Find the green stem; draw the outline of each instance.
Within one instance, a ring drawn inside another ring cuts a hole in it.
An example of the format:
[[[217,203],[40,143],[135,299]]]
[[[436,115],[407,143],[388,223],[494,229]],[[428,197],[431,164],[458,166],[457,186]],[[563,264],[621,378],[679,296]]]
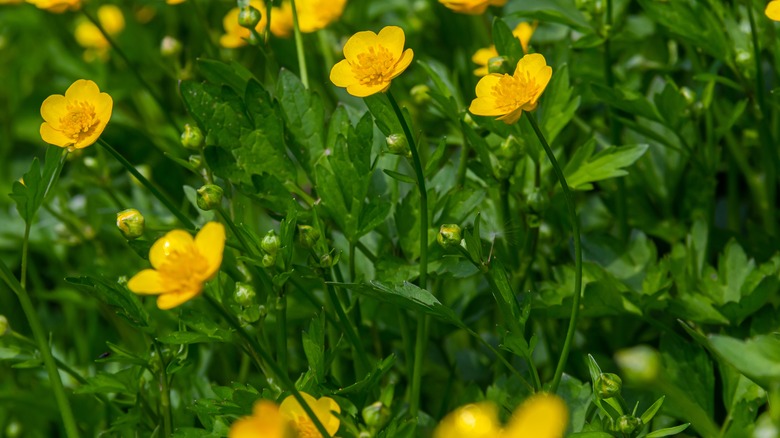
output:
[[[317,31],[317,35],[320,46],[321,51],[324,59],[325,65],[325,71],[329,72],[332,67],[335,63],[333,52],[329,44],[327,31],[325,29]]]
[[[160,368],[159,375],[158,375],[160,386],[160,407],[161,415],[163,418],[163,428],[165,437],[170,437],[172,430],[172,414],[170,398],[170,390],[166,370],[166,365],[158,342],[154,339],[153,343],[157,356]]]
[[[388,91],[387,96],[401,125],[410,147],[413,167],[416,175],[418,188],[420,195],[420,251],[419,274],[419,288],[427,289],[428,213],[427,192],[423,168],[414,137],[401,110],[392,94]],[[412,418],[416,420],[418,416],[420,402],[421,378],[425,351],[428,338],[428,317],[421,312],[418,316],[418,322],[415,340],[415,352],[412,376],[410,411]]]
[[[308,75],[304,50],[302,36],[299,26],[297,10],[295,0],[291,0],[292,13],[293,17],[294,32],[296,47],[301,79],[301,81],[305,88],[309,89]]]
[[[193,230],[197,228],[193,222],[183,213],[159,190],[147,179],[126,159],[116,150],[102,138],[97,142],[108,151],[115,158],[145,187],[188,229]]]
[[[763,74],[761,52],[753,11],[753,1],[745,1],[750,25],[756,71],[755,80],[755,97],[758,107],[759,135],[761,142],[762,159],[765,173],[767,208],[765,212],[765,225],[767,233],[774,236],[777,232],[776,207],[776,197],[778,157],[769,124],[768,116],[770,112],[766,102],[765,82]],[[745,175],[747,179],[751,175]]]
[[[574,241],[575,261],[575,281],[571,314],[568,328],[563,348],[555,372],[551,387],[551,393],[556,392],[562,376],[568,357],[572,345],[578,319],[581,293],[582,275],[582,254],[580,236],[579,222],[570,190],[562,170],[559,165],[552,150],[541,131],[533,114],[529,112],[527,115],[533,129],[545,150],[547,155],[550,160],[563,192],[571,222]]]
[[[29,323],[49,377],[50,381],[66,433],[67,438],[79,438],[79,433],[73,413],[63,386],[57,366],[50,349],[46,334],[26,289],[16,279],[5,263],[0,259],[0,277],[18,297],[24,313]]]
[[[287,298],[284,291],[280,291],[278,298],[276,309],[276,314],[278,326],[276,331],[277,339],[277,358],[281,369],[288,370],[287,349]]]
[[[354,327],[343,308],[341,301],[338,297],[332,284],[328,281],[326,288],[329,298],[337,315],[338,319],[354,349],[357,357],[356,368],[356,374],[358,378],[364,377],[370,369],[370,363],[368,359],[367,354],[356,332]],[[328,280],[331,280],[331,274],[326,274]]]
[[[94,24],[112,48],[123,60],[127,64],[128,68],[138,81],[149,93],[158,106],[161,111],[165,116],[167,120],[174,129],[178,131],[180,130],[178,125],[174,119],[170,110],[163,102],[159,95],[153,89],[149,83],[145,80],[136,67],[122,50],[113,38],[104,28],[100,22],[90,13],[84,7],[80,10],[88,20]]]
[[[294,383],[273,359],[269,353],[261,348],[257,340],[249,335],[235,318],[219,303],[214,298],[207,294],[203,294],[206,300],[226,321],[230,326],[234,328],[247,343],[253,353],[258,354],[268,366],[274,376],[279,382],[281,387],[290,392],[299,403],[322,436],[330,438],[330,435],[327,430],[307,402],[296,388]]]

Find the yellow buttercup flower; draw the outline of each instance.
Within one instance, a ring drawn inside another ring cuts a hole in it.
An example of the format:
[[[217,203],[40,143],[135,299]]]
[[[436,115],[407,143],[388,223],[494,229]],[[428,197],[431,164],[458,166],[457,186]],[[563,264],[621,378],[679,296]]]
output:
[[[204,283],[216,276],[222,261],[225,242],[225,230],[222,224],[215,222],[208,222],[197,234],[194,239],[189,233],[183,230],[174,230],[169,232],[153,244],[150,250],[149,259],[153,268],[141,271],[129,280],[127,286],[134,293],[148,295],[158,295],[157,304],[159,308],[164,310],[173,308],[197,296],[202,292]]]
[[[776,21],[780,21],[780,0],[771,0],[767,5],[765,11],[766,16],[772,20]]]
[[[479,66],[474,72],[475,75],[481,77],[489,74],[488,67],[489,60],[500,55],[492,44],[490,47],[477,50],[472,57],[472,61]],[[513,35],[520,40],[524,53],[528,54],[528,48],[530,40],[536,28],[537,24],[536,22],[532,25],[526,22],[522,22],[517,25],[513,31]]]
[[[243,417],[232,424],[228,434],[228,438],[283,438],[289,435],[286,432],[288,428],[287,419],[281,415],[279,408],[275,403],[267,400],[260,400],[254,404],[251,416]]]
[[[506,428],[502,429],[498,417],[497,408],[490,402],[466,405],[449,414],[443,419],[434,432],[433,438],[562,438],[568,423],[568,411],[563,401],[558,396],[542,393],[530,397],[516,409]]]
[[[247,45],[247,40],[251,35],[250,30],[239,25],[239,8],[233,8],[227,13],[223,19],[223,25],[225,32],[220,38],[220,45],[226,48],[237,48]],[[251,0],[250,5],[258,10],[262,17],[254,29],[262,35],[265,31],[267,23],[267,12],[264,2],[259,0]]]
[[[18,4],[24,2],[24,0],[0,0],[0,5],[7,4]]]
[[[98,28],[98,27],[88,20],[81,20],[77,26],[75,32],[75,39],[80,45],[88,50],[86,57],[90,59],[94,55],[102,59],[106,58],[110,44]],[[110,36],[114,36],[121,32],[125,26],[125,22],[123,14],[120,8],[114,5],[101,5],[97,13],[98,20],[103,28]]]
[[[298,401],[290,394],[281,404],[279,409],[282,416],[288,419],[297,433],[297,438],[320,438],[321,436],[315,426]],[[339,418],[330,411],[340,413],[342,408],[332,399],[328,397],[323,397],[317,399],[302,391],[301,395],[314,412],[316,416],[325,428],[329,435],[333,436],[338,431],[340,424]]]
[[[98,138],[106,126],[111,116],[113,103],[112,98],[106,93],[101,93],[97,85],[93,81],[81,79],[75,82],[69,87],[64,95],[53,95],[44,100],[41,106],[41,114],[44,120],[40,128],[40,135],[45,142],[60,147],[66,147],[70,150],[81,149],[92,145]]]
[[[364,31],[354,34],[346,43],[343,49],[345,59],[335,64],[330,73],[330,79],[337,87],[345,87],[348,93],[357,97],[365,97],[380,92],[385,92],[390,86],[392,80],[403,72],[410,64],[413,58],[413,49],[404,49],[405,35],[401,27],[387,26],[377,34],[370,31]]]
[[[62,13],[69,10],[76,10],[80,8],[82,1],[80,0],[27,0],[27,2],[34,5],[40,9],[44,9],[50,12],[57,13]]]
[[[472,101],[469,110],[472,114],[484,116],[496,116],[507,124],[515,123],[520,117],[523,111],[531,111],[535,109],[539,98],[549,82],[552,74],[552,68],[547,66],[544,56],[540,54],[531,54],[523,57],[518,63],[513,75],[505,74],[490,74],[480,79],[476,87],[476,98]]]
[[[322,29],[340,18],[346,5],[346,0],[296,0],[296,4],[299,28],[302,33],[311,33]],[[271,16],[271,29],[273,34],[280,37],[287,37],[291,35],[293,28],[292,6],[289,0],[285,0],[280,7],[274,7]]]
[[[443,5],[452,10],[459,13],[474,15],[478,15],[483,14],[489,5],[500,6],[504,6],[507,2],[507,0],[439,0]]]

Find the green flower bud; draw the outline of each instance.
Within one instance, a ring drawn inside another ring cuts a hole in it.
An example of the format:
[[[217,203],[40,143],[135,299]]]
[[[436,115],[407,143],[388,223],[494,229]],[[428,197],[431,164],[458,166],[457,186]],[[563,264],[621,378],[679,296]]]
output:
[[[189,124],[185,124],[184,129],[180,137],[181,143],[185,148],[196,150],[200,149],[203,144],[204,137],[202,132],[197,126],[193,126]]]
[[[301,245],[307,248],[312,248],[317,242],[321,236],[319,230],[311,226],[307,225],[298,225],[298,233],[299,241]]]
[[[614,397],[620,394],[622,387],[622,380],[618,375],[611,373],[601,373],[594,383],[594,392],[602,399],[606,399]]]
[[[253,304],[255,300],[256,294],[254,287],[250,284],[241,282],[236,282],[235,286],[234,295],[235,299],[237,303],[244,307],[248,307]]]
[[[200,155],[189,155],[188,160],[189,164],[193,166],[196,169],[200,169],[203,163],[202,156]]]
[[[221,206],[223,195],[223,189],[217,185],[211,184],[207,184],[197,190],[197,204],[199,208],[205,211],[209,211],[217,208]]]
[[[145,228],[145,218],[138,210],[130,208],[117,213],[116,218],[116,224],[121,233],[128,240],[133,240],[143,235]]]
[[[549,195],[544,191],[535,187],[527,197],[526,201],[529,208],[531,212],[536,213],[542,213],[549,207],[550,201]]]
[[[518,138],[510,134],[501,144],[499,148],[495,153],[498,159],[516,162],[525,155],[526,149],[525,139]]]
[[[240,9],[238,19],[239,25],[250,30],[255,28],[258,25],[262,18],[262,15],[260,11],[252,6],[247,6]]]
[[[624,415],[619,417],[616,424],[616,430],[624,434],[630,435],[632,434],[643,426],[643,423],[641,419],[630,415]]]
[[[280,247],[281,243],[280,239],[273,230],[269,230],[266,234],[261,241],[261,247],[266,253],[271,255],[275,255]]]
[[[437,236],[437,241],[442,247],[447,248],[459,245],[462,239],[461,228],[456,224],[442,224],[440,228],[439,232]]]
[[[0,315],[0,337],[2,337],[8,333],[10,333],[10,325],[7,319],[4,315]]]
[[[390,415],[390,411],[382,402],[378,401],[364,408],[361,413],[365,424],[372,430],[378,430],[382,428],[388,420]]]
[[[633,381],[644,384],[651,384],[655,382],[660,374],[661,364],[660,354],[655,350],[647,346],[638,346],[632,348],[619,351],[615,354],[615,359],[623,374],[629,381]]]
[[[165,36],[161,41],[160,48],[160,52],[163,57],[174,57],[180,55],[182,48],[182,43],[175,38],[171,36]]]
[[[408,158],[412,156],[408,141],[406,137],[402,134],[392,134],[386,137],[388,149],[391,154],[404,156]]]
[[[507,58],[502,56],[490,58],[487,64],[488,71],[489,73],[506,74],[512,74],[511,67]]]
[[[423,105],[428,103],[431,99],[430,94],[429,96],[430,89],[427,85],[423,84],[418,84],[413,87],[410,92],[412,99],[416,105]]]
[[[263,267],[268,268],[275,266],[276,262],[276,255],[268,254],[264,254],[262,258],[261,263]]]
[[[17,438],[23,436],[23,428],[21,423],[15,420],[11,420],[8,424],[5,431],[5,436],[9,438]]]

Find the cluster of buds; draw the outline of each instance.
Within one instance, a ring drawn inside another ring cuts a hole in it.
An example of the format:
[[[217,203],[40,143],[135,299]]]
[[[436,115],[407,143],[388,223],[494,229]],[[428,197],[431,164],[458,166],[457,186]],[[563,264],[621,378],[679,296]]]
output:
[[[269,230],[261,241],[260,246],[264,253],[261,263],[263,267],[270,268],[276,264],[276,257],[281,244],[280,238],[275,233],[273,230]]]

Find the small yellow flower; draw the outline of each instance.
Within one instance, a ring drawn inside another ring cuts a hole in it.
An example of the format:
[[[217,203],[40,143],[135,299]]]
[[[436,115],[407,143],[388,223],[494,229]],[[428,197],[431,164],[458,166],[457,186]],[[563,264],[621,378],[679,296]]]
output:
[[[24,2],[24,0],[0,0],[0,5],[9,4],[18,4]]]
[[[439,0],[443,5],[455,12],[472,15],[479,15],[484,13],[489,5],[500,6],[504,6],[507,2],[507,0]]]
[[[166,3],[169,5],[177,5],[182,3],[186,1],[187,0],[166,0]]]
[[[251,416],[243,417],[231,425],[228,436],[230,438],[283,438],[288,435],[286,433],[287,427],[287,419],[283,417],[280,413],[279,407],[273,402],[266,400],[260,400],[253,405],[253,411]]]
[[[387,26],[377,34],[370,31],[364,31],[354,34],[346,43],[343,50],[346,59],[339,62],[333,67],[330,73],[330,79],[337,87],[345,87],[348,93],[357,97],[365,97],[380,92],[385,92],[390,86],[391,80],[400,75],[410,64],[413,58],[413,52],[411,48],[404,51],[405,35],[401,27]]]
[[[765,11],[766,16],[772,20],[776,21],[780,21],[780,0],[771,0],[767,5]]]
[[[93,52],[98,58],[105,59],[107,55],[110,44],[97,27],[92,22],[85,20],[81,20],[77,26],[75,32],[75,40],[83,47]],[[98,20],[103,28],[110,36],[114,36],[121,32],[125,26],[125,22],[124,17],[120,8],[114,5],[102,5],[97,11]],[[91,53],[87,58],[92,58]]]
[[[321,436],[315,426],[298,401],[290,394],[281,404],[279,409],[281,414],[291,422],[296,432],[298,438],[320,438]],[[339,418],[330,411],[340,413],[342,408],[332,399],[328,397],[323,397],[317,399],[302,391],[301,395],[314,412],[316,416],[326,429],[329,435],[333,436],[338,431],[340,424]]]
[[[489,60],[500,55],[492,44],[490,47],[477,50],[472,57],[472,61],[480,67],[474,70],[474,74],[479,77],[489,74],[488,67]],[[525,22],[520,22],[512,32],[515,37],[519,39],[524,53],[528,54],[528,48],[530,40],[537,26],[536,22],[532,25]]]
[[[469,110],[472,114],[484,116],[499,116],[497,119],[509,124],[515,123],[520,117],[523,111],[530,111],[535,109],[539,98],[549,82],[552,74],[552,68],[547,66],[544,56],[540,54],[531,54],[523,57],[518,63],[513,75],[505,74],[490,74],[480,79],[476,87],[476,98],[472,101]]]
[[[346,5],[346,0],[296,0],[296,4],[299,28],[302,33],[311,33],[322,29],[340,18]],[[271,16],[271,25],[272,33],[279,37],[287,37],[292,33],[293,27],[292,8],[289,0],[285,0],[280,7],[273,8]]]
[[[496,406],[489,402],[470,404],[459,408],[445,417],[434,431],[433,438],[562,438],[568,423],[568,411],[563,401],[555,395],[540,393],[530,397],[516,409],[506,428],[502,429],[499,421]]]
[[[76,10],[80,8],[82,1],[80,0],[25,0],[29,3],[34,5],[40,9],[44,9],[50,12],[57,13],[62,13],[69,10]]]
[[[239,8],[233,8],[227,13],[223,19],[223,25],[225,32],[220,38],[220,46],[227,48],[237,48],[247,45],[247,40],[251,35],[250,30],[239,25]],[[258,33],[263,34],[265,31],[267,23],[267,12],[264,2],[259,0],[251,0],[250,5],[258,10],[261,14],[261,18],[255,28]]]
[[[101,93],[97,85],[93,81],[81,79],[75,82],[69,87],[64,95],[52,95],[45,99],[41,106],[41,114],[44,120],[40,128],[40,135],[45,142],[60,147],[66,147],[70,150],[81,149],[92,145],[98,138],[106,126],[111,116],[113,103],[112,98],[106,93]]]
[[[221,265],[225,242],[225,230],[222,224],[215,222],[208,222],[197,234],[194,239],[189,233],[183,230],[174,230],[169,232],[153,244],[150,250],[149,259],[153,269],[145,269],[130,279],[127,286],[134,293],[148,295],[158,295],[157,304],[159,308],[164,310],[173,308],[197,296],[202,292],[204,283],[215,277]]]

